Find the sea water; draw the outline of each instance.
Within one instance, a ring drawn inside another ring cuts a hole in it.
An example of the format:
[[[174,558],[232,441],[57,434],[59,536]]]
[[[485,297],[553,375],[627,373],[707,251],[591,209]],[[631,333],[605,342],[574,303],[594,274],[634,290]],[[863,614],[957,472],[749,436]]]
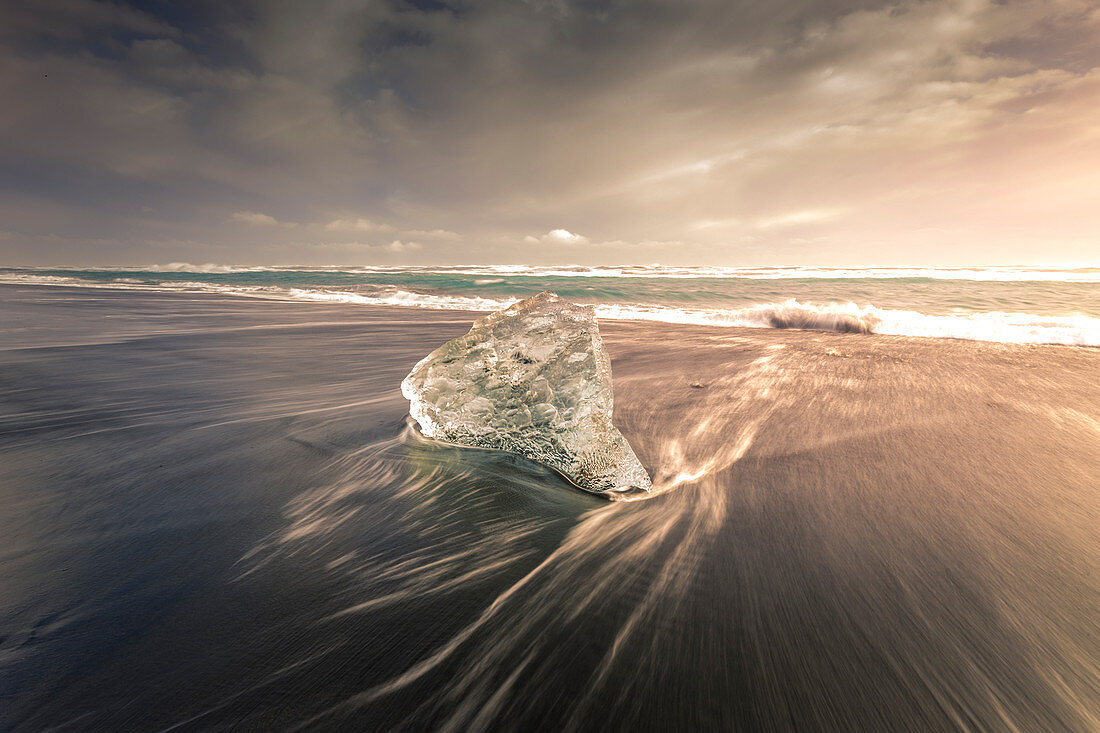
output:
[[[607,267],[448,266],[444,267],[239,267],[174,263],[142,268],[66,269],[1,268],[0,282],[214,293],[287,300],[344,302],[353,305],[399,305],[433,309],[487,311],[499,309],[548,289],[573,302],[594,305],[600,319],[645,320],[687,324],[852,331],[1018,343],[1100,346],[1100,268],[987,267],[983,268],[745,268],[637,266]]]

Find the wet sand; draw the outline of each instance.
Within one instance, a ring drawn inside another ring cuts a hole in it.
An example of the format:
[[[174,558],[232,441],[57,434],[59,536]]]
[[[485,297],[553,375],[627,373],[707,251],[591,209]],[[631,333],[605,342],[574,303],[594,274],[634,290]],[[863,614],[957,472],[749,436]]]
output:
[[[617,423],[656,482],[655,497],[613,504],[572,489],[549,471],[503,456],[432,445],[408,430],[398,382],[422,355],[465,330],[477,314],[46,287],[0,286],[0,579],[0,729],[289,729],[532,729],[1096,730],[1100,717],[1100,350],[806,331],[699,327],[605,321],[600,326],[613,362]]]

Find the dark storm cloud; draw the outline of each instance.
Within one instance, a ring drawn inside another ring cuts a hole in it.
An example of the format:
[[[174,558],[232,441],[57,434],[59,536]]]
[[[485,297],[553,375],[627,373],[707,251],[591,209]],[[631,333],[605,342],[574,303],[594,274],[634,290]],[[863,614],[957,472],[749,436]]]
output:
[[[1095,39],[1100,15],[1088,1],[995,3],[976,0],[913,2],[442,2],[97,3],[86,0],[45,0],[0,8],[0,80],[7,109],[0,118],[0,250],[10,262],[145,262],[190,259],[243,262],[655,261],[689,263],[914,263],[1094,259],[1100,146],[1092,113],[1100,99]]]

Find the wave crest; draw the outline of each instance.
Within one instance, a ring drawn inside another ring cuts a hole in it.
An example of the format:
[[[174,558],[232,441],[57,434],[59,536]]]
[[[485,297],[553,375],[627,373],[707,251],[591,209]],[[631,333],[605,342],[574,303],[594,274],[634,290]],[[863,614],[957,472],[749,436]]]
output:
[[[779,305],[767,305],[759,307],[761,317],[766,319],[771,327],[781,329],[824,330],[848,333],[873,333],[876,327],[881,324],[881,319],[870,313],[856,313],[800,304],[795,301],[789,301]]]
[[[736,310],[702,310],[633,306],[601,305],[595,309],[600,318],[623,320],[649,320],[684,324],[762,328],[781,328],[973,340],[1008,343],[1027,343],[1084,346],[1100,346],[1100,319],[1081,315],[1052,317],[1031,314],[998,312],[933,315],[914,311],[881,309],[871,305],[861,306],[854,303],[811,304],[788,300],[781,303],[758,305]]]

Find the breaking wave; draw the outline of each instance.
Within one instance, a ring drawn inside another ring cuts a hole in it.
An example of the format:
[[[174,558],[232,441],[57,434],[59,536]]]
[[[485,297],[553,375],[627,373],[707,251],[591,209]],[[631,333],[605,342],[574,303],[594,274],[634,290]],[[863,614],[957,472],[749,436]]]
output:
[[[1083,316],[1048,317],[1021,313],[963,313],[948,315],[931,315],[912,311],[883,309],[851,303],[818,305],[789,300],[781,303],[758,305],[738,310],[716,311],[607,305],[597,306],[597,314],[604,319],[647,320],[700,325],[812,330],[974,340],[1009,343],[1028,343],[1085,346],[1100,346],[1100,319]]]

